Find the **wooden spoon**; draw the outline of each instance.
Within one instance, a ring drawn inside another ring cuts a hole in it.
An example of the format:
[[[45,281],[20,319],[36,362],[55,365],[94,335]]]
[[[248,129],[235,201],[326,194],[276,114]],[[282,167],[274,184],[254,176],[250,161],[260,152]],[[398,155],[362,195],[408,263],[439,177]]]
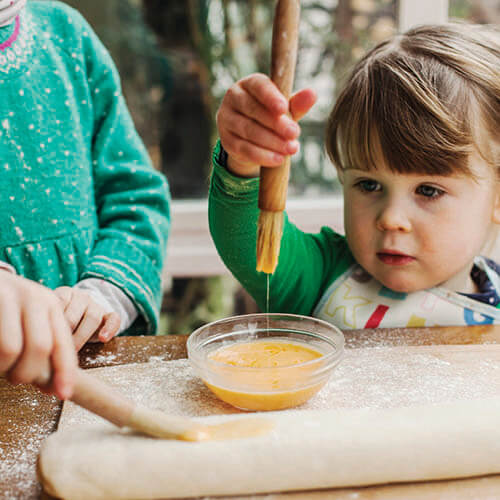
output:
[[[185,417],[171,416],[160,411],[137,405],[111,386],[78,368],[73,395],[70,400],[78,405],[120,427],[127,427],[139,432],[153,437],[191,441],[200,441],[244,438],[258,436],[269,432],[274,425],[270,419],[256,417],[235,419],[218,424],[205,425]],[[41,385],[46,385],[51,377],[43,377],[37,382]]]

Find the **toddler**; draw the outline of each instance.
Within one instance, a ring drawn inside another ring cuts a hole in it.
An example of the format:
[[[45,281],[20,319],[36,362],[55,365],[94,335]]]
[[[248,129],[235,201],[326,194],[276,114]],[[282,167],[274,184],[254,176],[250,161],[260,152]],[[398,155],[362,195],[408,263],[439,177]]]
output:
[[[0,241],[0,370],[14,383],[34,383],[50,370],[53,376],[46,390],[64,399],[71,395],[76,365],[75,351],[91,338],[105,342],[120,332],[154,333],[157,327],[161,290],[161,274],[169,223],[169,193],[165,178],[153,169],[144,146],[136,132],[122,95],[117,71],[108,53],[91,28],[78,13],[63,3],[48,1],[0,1],[0,176],[1,182]]]
[[[277,270],[270,277],[269,311],[309,314],[326,320],[344,329],[500,323],[500,266],[483,256],[500,224],[500,47],[498,30],[490,27],[451,23],[444,25],[418,27],[374,47],[353,69],[329,117],[325,145],[343,186],[345,237],[326,227],[318,234],[305,234],[286,219]],[[267,76],[254,74],[236,83],[227,91],[216,118],[221,139],[213,157],[214,167],[211,181],[209,215],[212,236],[224,262],[265,311],[267,275],[255,272],[259,165],[279,166],[285,155],[297,152],[299,128],[285,113],[288,109],[296,121],[314,104],[315,94],[310,88],[297,93],[287,102]]]

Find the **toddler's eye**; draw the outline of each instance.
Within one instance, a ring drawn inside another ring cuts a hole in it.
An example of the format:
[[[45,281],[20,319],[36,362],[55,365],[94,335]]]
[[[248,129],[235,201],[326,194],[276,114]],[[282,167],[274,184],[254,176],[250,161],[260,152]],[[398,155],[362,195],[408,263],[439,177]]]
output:
[[[417,188],[416,193],[428,198],[437,198],[444,194],[444,191],[438,188],[428,185],[422,185]]]
[[[371,179],[367,179],[363,180],[360,180],[360,181],[356,183],[356,187],[358,187],[361,191],[368,192],[372,192],[379,191],[381,188],[380,184],[376,181]]]

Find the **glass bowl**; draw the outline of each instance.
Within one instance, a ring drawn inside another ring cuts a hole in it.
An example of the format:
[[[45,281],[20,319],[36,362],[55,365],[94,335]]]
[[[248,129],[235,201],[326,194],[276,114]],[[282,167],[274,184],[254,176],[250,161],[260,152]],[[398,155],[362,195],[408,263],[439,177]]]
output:
[[[231,317],[216,321],[203,326],[192,333],[187,342],[188,357],[194,370],[212,392],[222,400],[240,409],[257,411],[278,410],[301,405],[314,395],[327,381],[344,354],[344,336],[338,328],[322,320],[305,316],[286,314],[268,314],[263,313]],[[282,358],[279,362],[267,359],[265,366],[255,366],[256,363],[248,363],[248,354],[254,355],[253,350],[261,351],[274,346],[277,350],[290,349],[314,353],[315,358],[303,362],[287,361]],[[223,362],[213,359],[215,355],[220,356],[222,350],[231,346],[239,350],[246,349],[246,354],[235,360]]]

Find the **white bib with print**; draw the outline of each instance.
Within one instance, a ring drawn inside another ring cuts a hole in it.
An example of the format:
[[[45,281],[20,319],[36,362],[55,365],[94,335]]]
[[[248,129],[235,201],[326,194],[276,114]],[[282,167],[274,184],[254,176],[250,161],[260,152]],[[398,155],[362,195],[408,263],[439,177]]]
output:
[[[441,287],[409,293],[395,292],[385,287],[362,269],[359,265],[355,264],[330,285],[314,310],[313,316],[327,321],[342,329],[448,326],[453,326],[500,323],[500,309]],[[498,275],[493,273],[482,258],[478,257],[474,263],[485,270],[498,292]]]

